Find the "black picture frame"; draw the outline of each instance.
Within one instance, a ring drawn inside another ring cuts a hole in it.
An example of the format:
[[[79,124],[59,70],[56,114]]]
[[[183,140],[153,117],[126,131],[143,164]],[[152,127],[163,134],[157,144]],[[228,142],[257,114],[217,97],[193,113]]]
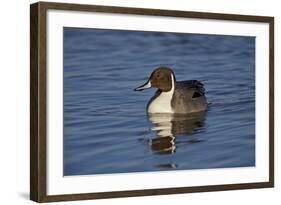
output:
[[[90,5],[74,4],[39,2],[30,6],[30,163],[30,199],[37,202],[46,202],[76,200],[95,199],[121,197],[144,196],[150,195],[171,194],[198,192],[203,192],[229,190],[259,188],[274,187],[274,18],[272,17],[213,13],[180,11],[134,8],[117,7]],[[110,13],[144,15],[150,15],[162,17],[166,16],[173,17],[188,18],[211,19],[235,21],[257,22],[261,22],[269,24],[269,94],[269,123],[269,133],[269,181],[265,182],[204,186],[154,189],[106,192],[98,193],[79,193],[63,195],[47,195],[47,161],[46,157],[47,147],[46,138],[47,128],[46,124],[47,108],[47,84],[46,77],[47,73],[46,64],[46,41],[47,37],[46,26],[46,14],[49,9],[71,11],[97,12]]]

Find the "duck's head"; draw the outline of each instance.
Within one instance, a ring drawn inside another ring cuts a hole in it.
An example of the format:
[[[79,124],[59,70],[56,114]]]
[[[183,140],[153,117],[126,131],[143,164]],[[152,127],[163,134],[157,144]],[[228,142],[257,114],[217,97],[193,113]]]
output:
[[[167,92],[171,90],[174,86],[174,84],[176,81],[175,76],[173,70],[167,67],[159,67],[152,72],[147,82],[140,86],[134,89],[136,91],[140,91],[153,87],[157,88],[163,92]]]

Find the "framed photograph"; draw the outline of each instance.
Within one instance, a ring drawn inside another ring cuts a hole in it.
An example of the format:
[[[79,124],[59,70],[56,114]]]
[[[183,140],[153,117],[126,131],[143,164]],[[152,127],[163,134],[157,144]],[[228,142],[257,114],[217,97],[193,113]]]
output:
[[[30,31],[31,95],[30,115],[31,125],[30,148],[30,199],[39,202],[45,202],[169,194],[257,188],[274,187],[274,17],[133,8],[40,2],[31,5]]]

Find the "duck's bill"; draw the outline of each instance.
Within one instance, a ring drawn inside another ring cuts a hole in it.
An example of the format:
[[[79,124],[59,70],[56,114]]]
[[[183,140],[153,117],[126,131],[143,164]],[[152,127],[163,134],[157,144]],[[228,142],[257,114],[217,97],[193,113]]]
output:
[[[146,83],[134,89],[134,91],[141,91],[145,89],[151,88],[151,83],[149,79]]]

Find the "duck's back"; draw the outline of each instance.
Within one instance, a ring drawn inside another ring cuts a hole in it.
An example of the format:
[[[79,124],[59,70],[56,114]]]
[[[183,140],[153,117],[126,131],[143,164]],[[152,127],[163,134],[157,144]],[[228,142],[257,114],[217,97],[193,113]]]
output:
[[[175,90],[173,96],[171,103],[174,111],[174,113],[187,113],[198,112],[203,111],[207,109],[207,100],[205,96],[205,91],[204,86],[200,81],[194,80],[188,80],[190,81],[186,81],[176,82]]]

